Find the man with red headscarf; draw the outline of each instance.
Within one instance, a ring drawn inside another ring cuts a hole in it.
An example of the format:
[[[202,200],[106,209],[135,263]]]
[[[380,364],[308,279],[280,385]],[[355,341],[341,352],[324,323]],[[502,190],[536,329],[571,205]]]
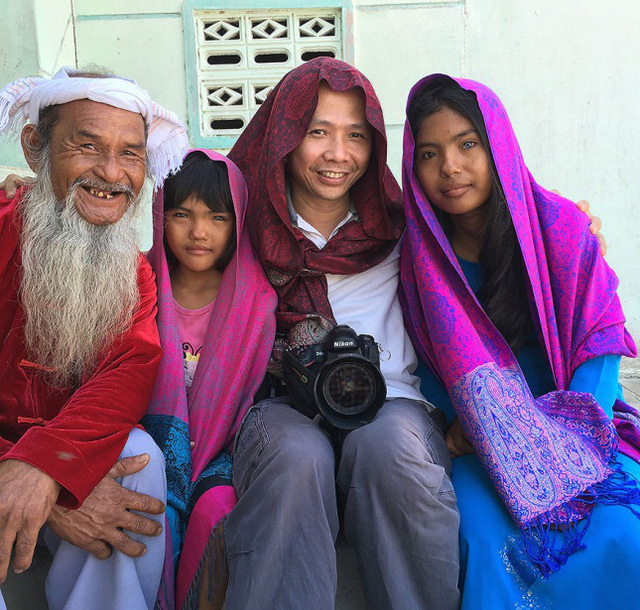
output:
[[[236,440],[233,480],[240,500],[224,524],[230,570],[227,608],[334,608],[337,576],[334,542],[338,532],[338,495],[344,511],[343,524],[347,538],[355,548],[368,608],[452,609],[458,607],[458,514],[449,472],[451,462],[443,437],[444,417],[420,395],[415,353],[405,331],[397,295],[399,259],[398,242],[404,228],[400,189],[386,164],[386,138],[381,107],[369,81],[356,69],[340,61],[324,58],[304,63],[282,79],[245,130],[230,155],[244,173],[249,187],[249,224],[255,248],[279,297],[277,359],[281,345],[317,344],[334,324],[348,324],[358,333],[371,334],[389,357],[380,364],[387,387],[387,399],[374,421],[349,433],[337,454],[324,428],[291,407],[287,398],[265,399],[250,411]]]

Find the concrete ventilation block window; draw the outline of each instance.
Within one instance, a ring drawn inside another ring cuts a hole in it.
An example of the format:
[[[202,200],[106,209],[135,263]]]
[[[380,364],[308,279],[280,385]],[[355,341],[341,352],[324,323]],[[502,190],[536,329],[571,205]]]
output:
[[[194,11],[197,54],[196,52],[200,129],[200,136],[206,138],[237,137],[283,75],[304,62],[319,56],[342,58],[342,17],[340,8],[261,10],[198,10]]]

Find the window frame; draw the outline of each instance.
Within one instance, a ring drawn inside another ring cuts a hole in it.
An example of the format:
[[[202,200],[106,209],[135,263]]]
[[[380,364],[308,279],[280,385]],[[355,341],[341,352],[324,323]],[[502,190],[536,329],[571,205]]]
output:
[[[185,0],[183,8],[183,23],[187,96],[187,109],[189,137],[193,147],[221,150],[229,150],[235,143],[238,136],[206,136],[201,133],[200,123],[199,75],[198,71],[196,25],[195,12],[204,10],[221,11],[262,11],[270,9],[284,10],[333,9],[340,9],[341,13],[342,50],[343,60],[353,64],[353,12],[351,0],[269,0],[225,0],[212,6],[216,0]]]

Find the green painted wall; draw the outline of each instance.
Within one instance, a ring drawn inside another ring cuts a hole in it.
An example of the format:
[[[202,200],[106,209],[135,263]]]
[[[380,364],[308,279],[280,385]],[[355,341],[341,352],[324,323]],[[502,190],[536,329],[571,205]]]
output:
[[[39,73],[36,32],[33,6],[33,2],[21,0],[0,0],[0,41],[0,82],[4,84],[20,77]],[[20,167],[26,167],[19,144],[2,136],[0,140],[0,165]]]

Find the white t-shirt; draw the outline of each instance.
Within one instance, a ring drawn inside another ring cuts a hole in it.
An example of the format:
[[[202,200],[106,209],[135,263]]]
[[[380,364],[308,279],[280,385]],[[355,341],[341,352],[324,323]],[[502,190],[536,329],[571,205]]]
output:
[[[417,356],[405,329],[397,292],[399,277],[399,243],[391,254],[377,265],[365,271],[349,275],[338,275],[326,274],[328,289],[328,299],[337,323],[349,325],[359,334],[370,334],[382,349],[380,367],[387,385],[387,398],[405,398],[427,402],[420,392],[420,379],[412,374],[417,366]],[[296,212],[289,199],[289,211],[293,224],[321,250],[328,240]],[[340,227],[351,221],[358,221],[358,215],[352,208],[329,236],[331,240]]]

